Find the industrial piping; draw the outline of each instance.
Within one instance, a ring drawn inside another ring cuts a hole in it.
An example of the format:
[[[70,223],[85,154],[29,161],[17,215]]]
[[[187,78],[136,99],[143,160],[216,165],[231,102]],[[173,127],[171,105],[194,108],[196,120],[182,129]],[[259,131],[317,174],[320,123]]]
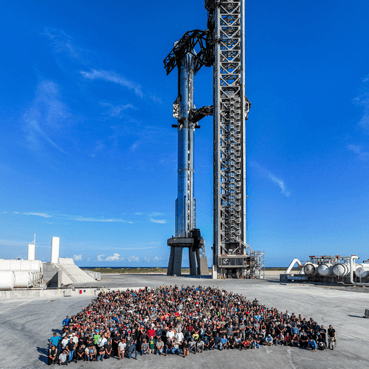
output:
[[[354,270],[354,260],[360,258],[355,255],[352,255],[350,258],[350,283],[354,285],[363,286],[369,287],[369,283],[354,282],[353,276]]]

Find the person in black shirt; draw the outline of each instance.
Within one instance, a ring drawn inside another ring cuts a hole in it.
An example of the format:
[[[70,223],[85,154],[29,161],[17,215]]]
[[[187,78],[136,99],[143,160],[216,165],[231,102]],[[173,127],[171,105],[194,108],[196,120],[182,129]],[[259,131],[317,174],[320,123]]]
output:
[[[333,329],[332,325],[330,325],[328,331],[328,345],[329,349],[334,350],[334,348],[336,341],[336,333],[335,329]]]
[[[82,344],[82,345],[78,347],[77,352],[76,358],[77,360],[81,360],[84,359],[85,349],[85,345]]]
[[[52,345],[48,352],[48,365],[55,364],[57,363],[58,349],[54,346],[56,345]]]

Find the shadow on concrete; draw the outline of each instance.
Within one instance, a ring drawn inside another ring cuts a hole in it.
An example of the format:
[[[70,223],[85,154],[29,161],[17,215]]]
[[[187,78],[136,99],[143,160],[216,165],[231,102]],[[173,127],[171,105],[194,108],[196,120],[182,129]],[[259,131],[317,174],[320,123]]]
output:
[[[365,316],[349,315],[348,314],[349,317],[360,318],[365,318]]]
[[[47,364],[48,364],[48,349],[44,348],[37,347],[37,352],[38,352],[42,355],[39,355],[39,360]]]
[[[52,332],[56,332],[57,334],[62,335],[62,330],[58,329],[52,329]]]

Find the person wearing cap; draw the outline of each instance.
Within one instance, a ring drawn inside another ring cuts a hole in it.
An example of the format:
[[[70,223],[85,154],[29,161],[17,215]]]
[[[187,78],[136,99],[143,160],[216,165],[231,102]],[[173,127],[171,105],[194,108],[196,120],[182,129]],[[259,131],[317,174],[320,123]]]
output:
[[[52,344],[48,351],[48,365],[55,364],[57,363],[58,350],[54,344]]]
[[[272,346],[273,344],[273,339],[271,335],[272,334],[268,334],[264,341],[266,346]]]
[[[59,356],[59,365],[68,365],[68,354],[66,349],[64,349],[62,353]]]

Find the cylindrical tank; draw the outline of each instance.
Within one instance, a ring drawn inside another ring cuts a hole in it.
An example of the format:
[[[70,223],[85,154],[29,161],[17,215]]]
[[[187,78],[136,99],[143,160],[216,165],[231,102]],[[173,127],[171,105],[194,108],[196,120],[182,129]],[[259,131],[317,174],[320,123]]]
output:
[[[60,238],[58,237],[52,237],[51,244],[51,263],[58,263],[59,261],[59,250]]]
[[[342,277],[347,276],[350,272],[350,264],[348,263],[338,263],[334,265],[332,270],[334,275],[338,277]]]
[[[0,271],[0,290],[14,289],[15,279],[14,272],[9,270],[7,271]]]
[[[15,270],[21,270],[21,260],[11,260],[10,263],[10,269],[14,271]]]
[[[304,273],[308,276],[312,276],[316,274],[317,273],[318,265],[310,262],[309,262],[305,264],[304,269]]]
[[[14,283],[14,287],[19,288],[28,288],[32,283],[31,275],[29,271],[14,271],[15,282]]]
[[[35,260],[35,244],[28,244],[28,260],[31,261]]]
[[[32,260],[34,261],[30,261],[30,269],[33,270],[40,272],[42,272],[42,264],[40,260]]]
[[[0,260],[0,270],[8,271],[11,270],[11,260],[2,260],[4,259]]]
[[[362,264],[360,267],[356,268],[355,273],[358,278],[365,278],[369,276],[369,265],[365,264]]]
[[[20,270],[28,271],[31,270],[31,261],[27,260],[21,260],[20,263]]]
[[[319,265],[318,270],[318,274],[322,276],[327,277],[331,275],[332,275],[332,273],[333,265],[328,263],[324,263],[324,264]]]

